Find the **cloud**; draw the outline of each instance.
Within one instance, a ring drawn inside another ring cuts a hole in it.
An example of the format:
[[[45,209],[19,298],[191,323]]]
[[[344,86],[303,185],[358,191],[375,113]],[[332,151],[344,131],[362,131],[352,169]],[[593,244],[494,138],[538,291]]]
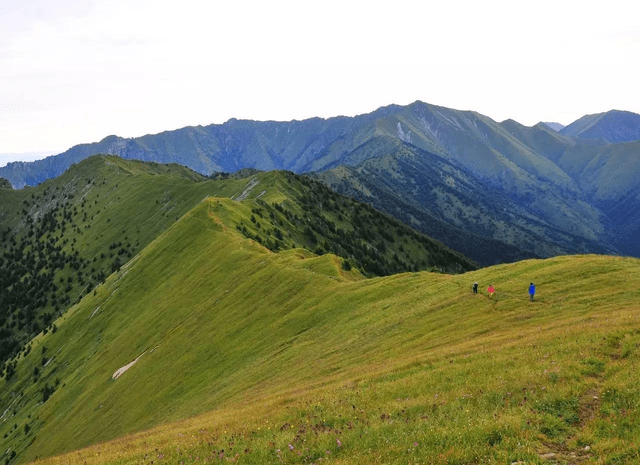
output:
[[[232,117],[259,119],[286,119],[366,113],[390,103],[405,104],[419,99],[430,103],[482,112],[495,119],[513,118],[528,125],[549,118],[568,124],[571,118],[616,107],[640,112],[640,100],[634,84],[639,78],[633,58],[640,54],[636,17],[624,10],[624,2],[613,0],[606,5],[544,0],[528,4],[503,1],[399,2],[330,0],[320,3],[278,0],[268,1],[203,2],[192,0],[177,2],[139,0],[131,1],[29,0],[11,4],[0,13],[0,152],[39,150],[93,141],[112,133],[128,137],[190,125],[222,122]]]

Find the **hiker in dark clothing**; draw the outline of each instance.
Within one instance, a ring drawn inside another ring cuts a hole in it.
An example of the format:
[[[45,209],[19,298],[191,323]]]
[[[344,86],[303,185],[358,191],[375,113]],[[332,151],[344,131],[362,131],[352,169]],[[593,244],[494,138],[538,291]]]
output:
[[[535,287],[534,283],[530,283],[529,292],[530,297],[530,301],[533,302],[534,300],[535,291]]]
[[[477,294],[478,292],[478,284],[476,281],[473,285],[472,289],[474,294]]]

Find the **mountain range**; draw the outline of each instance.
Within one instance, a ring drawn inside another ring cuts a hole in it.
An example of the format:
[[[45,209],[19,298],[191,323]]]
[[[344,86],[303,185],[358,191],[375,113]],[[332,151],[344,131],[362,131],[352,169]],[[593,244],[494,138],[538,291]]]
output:
[[[566,253],[613,253],[640,256],[640,134],[639,114],[616,111],[586,116],[556,132],[543,122],[529,128],[509,119],[499,123],[476,112],[454,110],[419,102],[406,106],[391,105],[361,116],[285,122],[232,120],[220,125],[191,127],[130,139],[110,136],[97,143],[79,145],[59,155],[31,163],[11,163],[0,170],[0,175],[19,188],[59,175],[71,165],[95,153],[114,154],[124,158],[185,165],[200,173],[231,172],[248,167],[264,170],[283,169],[299,173],[312,172],[329,186],[383,210],[482,264],[513,261],[525,257],[546,257]]]

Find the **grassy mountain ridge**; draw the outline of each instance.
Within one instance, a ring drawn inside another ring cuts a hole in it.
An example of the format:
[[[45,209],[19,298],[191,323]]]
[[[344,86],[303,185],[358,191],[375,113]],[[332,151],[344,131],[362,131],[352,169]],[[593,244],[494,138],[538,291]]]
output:
[[[502,187],[508,192],[536,183],[535,178],[547,179],[552,185],[571,190],[574,186],[569,177],[540,154],[532,150],[511,131],[487,117],[475,112],[459,111],[418,102],[404,108],[396,124],[398,135],[402,140],[401,129],[406,142],[428,151],[454,158],[459,163],[469,169],[480,177],[495,181],[499,174]]]
[[[602,139],[608,142],[614,143],[636,141],[640,140],[640,115],[626,111],[612,110],[607,112],[593,115],[586,115],[562,129],[560,133],[566,136],[582,139]]]
[[[504,128],[521,141],[529,148],[537,153],[544,154],[545,157],[555,162],[567,149],[573,145],[555,131],[552,130],[543,123],[539,123],[532,127],[526,127],[512,120],[508,120],[500,123]]]
[[[127,160],[112,156],[96,156],[83,161],[58,178],[33,188],[0,191],[0,372],[10,378],[15,370],[10,360],[38,332],[55,330],[54,319],[128,261],[206,196],[221,196],[251,203],[252,214],[233,226],[245,235],[274,251],[305,247],[319,254],[332,252],[342,257],[345,269],[357,268],[368,276],[378,276],[410,270],[415,271],[429,269],[451,272],[467,271],[478,267],[472,261],[372,208],[331,192],[320,183],[286,172],[259,173],[255,171],[233,176],[224,174],[208,179],[180,165],[166,165]]]
[[[136,254],[163,230],[210,192],[197,173],[178,165],[146,164],[99,156],[82,161],[59,178],[44,183],[35,188],[19,190],[4,190],[0,192],[0,229],[2,233],[0,252],[1,285],[0,292],[0,323],[3,333],[0,341],[2,363],[30,338],[42,330],[53,330],[53,320],[105,278]],[[239,188],[243,181],[229,181],[219,187],[220,193],[227,191],[229,196]]]
[[[475,271],[464,275],[410,273],[371,279],[343,269],[336,255],[315,256],[299,248],[275,254],[242,235],[233,225],[252,215],[251,204],[207,197],[58,321],[58,331],[35,338],[30,352],[19,360],[14,381],[0,381],[3,447],[19,454],[11,460],[40,458],[210,411],[203,417],[62,457],[60,461],[102,463],[227,461],[253,463],[334,461],[338,463],[471,462],[540,461],[541,453],[579,453],[596,460],[632,452],[638,434],[635,409],[620,413],[620,407],[640,401],[636,383],[624,382],[639,365],[638,292],[627,284],[640,276],[640,260],[590,256],[534,260]],[[469,293],[472,281],[497,285],[495,299]],[[538,283],[538,302],[530,303],[525,293],[530,279]],[[129,366],[116,380],[112,375]],[[41,370],[34,382],[34,368]]]

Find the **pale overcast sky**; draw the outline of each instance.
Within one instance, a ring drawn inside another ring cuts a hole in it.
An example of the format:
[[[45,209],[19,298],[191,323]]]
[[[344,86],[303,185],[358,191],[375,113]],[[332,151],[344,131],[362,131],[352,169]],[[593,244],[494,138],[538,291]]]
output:
[[[373,1],[326,0],[319,2],[268,0],[259,1],[65,0],[0,0],[0,154],[45,151],[61,152],[76,144],[97,141],[110,134],[131,137],[189,126],[221,123],[231,118],[280,121],[368,113],[381,106],[422,101],[457,109],[478,111],[498,121],[511,118],[530,126],[542,120],[567,124],[584,115],[618,109],[640,113],[640,10],[635,0],[583,1],[542,0],[527,2],[486,0],[482,1]]]

